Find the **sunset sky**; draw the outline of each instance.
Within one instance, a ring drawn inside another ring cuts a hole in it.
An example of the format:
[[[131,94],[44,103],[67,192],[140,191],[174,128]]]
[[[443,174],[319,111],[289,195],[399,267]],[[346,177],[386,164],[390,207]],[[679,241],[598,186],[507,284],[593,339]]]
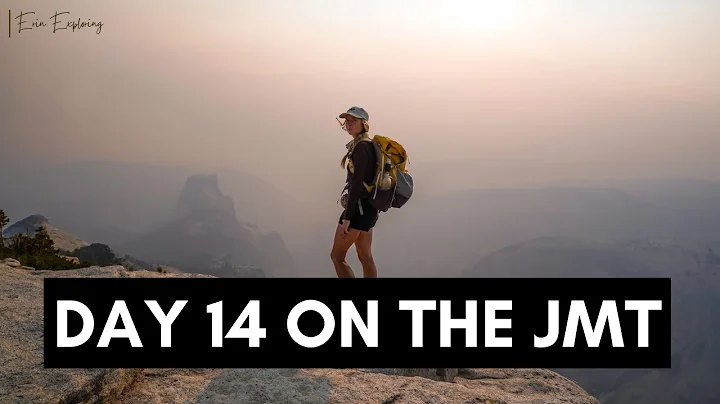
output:
[[[622,176],[642,167],[644,174],[693,176],[720,180],[720,2],[695,0],[525,1],[462,1],[218,0],[211,2],[169,1],[59,2],[57,8],[46,1],[8,0],[0,22],[0,149],[4,160],[65,161],[84,159],[215,165],[254,171],[279,184],[287,180],[287,169],[275,166],[284,162],[301,167],[309,177],[330,172],[337,177],[346,137],[334,117],[355,104],[369,111],[374,132],[397,138],[409,149],[412,166],[445,161],[519,160],[586,164],[587,175]],[[8,8],[13,18],[23,11],[35,11],[38,19],[48,22],[55,11],[69,11],[72,19],[103,21],[100,36],[92,28],[52,33],[52,26],[8,34]]]

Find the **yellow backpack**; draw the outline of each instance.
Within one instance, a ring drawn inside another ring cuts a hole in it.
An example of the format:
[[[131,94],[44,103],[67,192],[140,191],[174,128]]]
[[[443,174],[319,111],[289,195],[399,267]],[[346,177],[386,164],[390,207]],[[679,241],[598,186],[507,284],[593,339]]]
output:
[[[373,142],[377,155],[377,164],[373,184],[364,184],[371,196],[370,203],[379,210],[385,212],[391,207],[400,208],[409,200],[413,192],[413,180],[407,170],[408,154],[400,142],[387,136],[375,135],[371,138],[366,136],[359,140]],[[348,162],[348,168],[353,171],[351,158]]]

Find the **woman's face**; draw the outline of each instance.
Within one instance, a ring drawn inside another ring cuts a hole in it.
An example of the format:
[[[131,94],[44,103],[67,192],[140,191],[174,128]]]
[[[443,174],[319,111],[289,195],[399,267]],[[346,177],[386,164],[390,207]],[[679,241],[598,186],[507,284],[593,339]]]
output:
[[[353,116],[349,115],[345,118],[345,126],[347,131],[351,136],[355,136],[363,131],[363,127],[362,120]]]

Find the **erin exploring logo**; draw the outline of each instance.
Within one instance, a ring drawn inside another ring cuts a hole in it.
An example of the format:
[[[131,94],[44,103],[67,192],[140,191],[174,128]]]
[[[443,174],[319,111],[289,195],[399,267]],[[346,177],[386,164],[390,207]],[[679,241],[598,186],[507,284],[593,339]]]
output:
[[[9,30],[8,35],[12,36],[13,31],[18,34],[25,33],[30,30],[37,30],[44,29],[51,33],[74,32],[78,32],[83,30],[94,29],[95,33],[99,35],[104,24],[100,21],[96,21],[89,18],[86,19],[82,17],[75,18],[70,12],[56,12],[44,19],[35,12],[21,12],[13,17],[10,9],[8,15],[9,23]]]

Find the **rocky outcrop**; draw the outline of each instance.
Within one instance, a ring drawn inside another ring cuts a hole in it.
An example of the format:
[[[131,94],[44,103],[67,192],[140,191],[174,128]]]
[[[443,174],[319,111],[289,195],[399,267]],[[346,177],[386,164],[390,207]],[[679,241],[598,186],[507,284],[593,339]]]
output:
[[[202,275],[180,274],[161,274],[144,271],[131,272],[120,266],[100,267],[93,267],[76,270],[58,271],[34,271],[14,267],[17,261],[7,260],[0,264],[0,403],[86,403],[102,401],[116,397],[129,385],[138,373],[138,369],[43,369],[43,277],[145,277],[149,276],[184,277],[197,277]]]
[[[590,396],[574,383],[551,371],[530,369],[471,369],[455,378],[452,384],[421,376],[391,375],[360,369],[146,369],[139,374],[134,384],[120,396],[119,403],[125,404],[138,403],[253,403],[334,404],[369,403],[400,404],[419,403],[512,404],[528,403],[537,404],[598,404],[597,400]]]
[[[77,264],[80,264],[80,261],[78,257],[71,256],[67,256],[61,255],[61,257],[66,259],[67,260]]]
[[[34,268],[26,266],[24,266],[18,261],[12,258],[5,258],[7,259],[0,260],[0,269],[4,266],[8,267],[21,269],[26,270],[34,270]]]
[[[21,266],[20,262],[12,258],[5,258],[7,259],[0,260],[0,267],[4,265],[8,267],[17,268]]]
[[[599,403],[574,383],[551,371],[540,369],[463,369],[450,373],[452,382],[444,382],[448,374],[440,374],[434,369],[43,369],[43,277],[209,277],[205,275],[160,273],[148,271],[129,271],[121,266],[95,267],[62,271],[29,271],[16,268],[16,261],[8,260],[0,263],[0,402],[17,403],[178,403],[374,403],[506,403],[560,403],[595,404]]]

